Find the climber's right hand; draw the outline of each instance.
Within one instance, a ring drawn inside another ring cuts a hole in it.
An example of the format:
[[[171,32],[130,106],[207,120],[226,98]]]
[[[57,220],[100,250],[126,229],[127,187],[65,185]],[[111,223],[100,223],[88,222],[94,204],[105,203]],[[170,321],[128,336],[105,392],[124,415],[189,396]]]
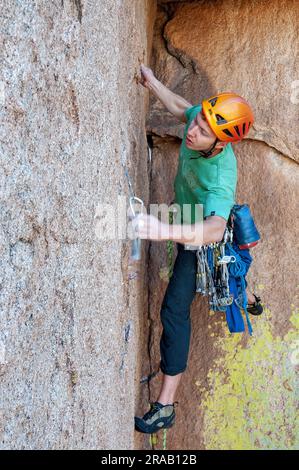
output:
[[[141,78],[139,81],[145,88],[149,88],[150,86],[156,78],[151,68],[147,67],[143,64],[141,64],[140,67],[141,74]]]

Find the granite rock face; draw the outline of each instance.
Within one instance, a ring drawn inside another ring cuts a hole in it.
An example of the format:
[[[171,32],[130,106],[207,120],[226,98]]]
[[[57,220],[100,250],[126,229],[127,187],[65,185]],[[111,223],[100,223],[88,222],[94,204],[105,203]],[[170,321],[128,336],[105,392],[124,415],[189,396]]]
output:
[[[160,1],[155,24],[152,67],[158,80],[194,105],[214,93],[232,90],[244,96],[252,104],[255,115],[255,123],[247,139],[234,147],[238,162],[238,182],[236,203],[249,203],[261,236],[261,241],[251,252],[254,260],[247,279],[251,290],[261,296],[265,311],[262,317],[251,318],[255,335],[228,335],[224,315],[209,312],[207,300],[197,295],[191,308],[192,332],[188,369],[183,375],[176,398],[180,404],[177,413],[176,427],[168,431],[168,449],[195,449],[296,448],[298,441],[295,419],[295,372],[299,365],[297,295],[298,280],[297,253],[298,147],[298,124],[299,110],[297,70],[299,9],[296,1],[274,1],[254,0],[250,2],[221,1],[175,2]],[[174,196],[172,184],[176,173],[177,161],[184,125],[174,118],[156,98],[151,96],[147,128],[154,136],[151,194],[151,203],[170,203]],[[165,242],[152,244],[150,251],[150,271],[149,310],[153,327],[150,354],[153,368],[158,367],[160,358],[159,344],[161,332],[159,313],[167,283],[167,248]],[[151,396],[155,399],[159,391],[161,377],[151,381]]]
[[[1,9],[0,129],[1,249],[0,308],[0,434],[1,449],[211,449],[298,448],[296,425],[295,372],[299,363],[297,296],[296,220],[298,143],[298,8],[296,0],[266,0],[168,1],[142,0],[59,0],[44,2],[6,0]],[[129,172],[136,195],[148,203],[171,203],[179,149],[184,128],[138,81],[141,63],[151,66],[160,81],[193,104],[218,91],[233,90],[245,96],[254,108],[256,121],[246,141],[234,146],[238,162],[237,203],[249,203],[263,240],[252,251],[254,262],[247,279],[252,290],[262,297],[266,314],[253,320],[254,337],[228,334],[224,316],[210,313],[206,298],[197,296],[191,308],[192,330],[188,368],[182,378],[176,399],[179,403],[175,428],[168,431],[166,444],[160,432],[155,440],[134,431],[134,414],[142,415],[159,393],[162,376],[158,373],[160,361],[159,343],[162,331],[159,313],[168,278],[169,263],[175,259],[176,251],[167,255],[167,242],[142,242],[142,263],[129,266],[130,244],[116,225],[110,225],[102,206],[116,214],[119,198],[130,195],[123,165]],[[107,223],[112,238],[103,240],[98,234]]]
[[[141,61],[147,63],[151,47],[155,2],[134,0],[106,0],[99,2],[64,0],[41,2],[8,0],[1,5],[1,70],[0,74],[1,154],[0,184],[1,188],[1,292],[0,369],[1,449],[126,449],[135,447],[134,427],[135,397],[139,390],[141,359],[136,353],[142,343],[143,320],[139,313],[147,308],[147,292],[142,287],[142,279],[146,273],[142,267],[139,278],[128,282],[128,242],[123,239],[100,240],[97,234],[99,205],[110,202],[116,210],[117,196],[128,196],[128,185],[121,162],[126,162],[137,195],[148,199],[148,156],[145,128],[148,94],[136,81]]]

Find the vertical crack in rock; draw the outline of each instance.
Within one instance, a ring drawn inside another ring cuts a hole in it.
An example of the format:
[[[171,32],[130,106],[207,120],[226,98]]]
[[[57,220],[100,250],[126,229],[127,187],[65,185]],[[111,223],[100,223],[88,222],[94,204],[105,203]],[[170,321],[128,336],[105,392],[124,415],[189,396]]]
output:
[[[165,48],[169,54],[179,62],[183,67],[188,69],[192,69],[193,73],[199,73],[200,71],[196,62],[196,61],[182,51],[175,48],[171,43],[165,31],[168,23],[174,18],[177,9],[177,5],[173,5],[170,3],[168,4],[160,4],[159,7],[163,10],[166,15],[166,19],[164,24],[162,26],[162,34],[161,36],[164,42]]]
[[[66,366],[67,372],[69,375],[69,382],[71,393],[71,401],[70,405],[71,413],[71,419],[73,431],[73,435],[76,435],[75,431],[76,427],[74,414],[75,412],[75,391],[76,385],[78,381],[78,376],[77,371],[76,371],[72,360],[68,352],[66,352]],[[72,344],[73,342],[73,337],[72,339]]]
[[[82,412],[82,426],[81,441],[85,440],[84,439],[85,430],[86,424],[85,426],[86,418],[85,414],[84,401],[82,400],[80,400],[80,409]]]
[[[73,0],[75,7],[76,7],[78,20],[80,23],[81,25],[82,19],[82,1],[80,0]]]
[[[119,371],[122,372],[124,368],[125,362],[125,356],[127,355],[128,349],[128,344],[130,340],[131,336],[132,327],[133,323],[132,320],[128,320],[124,328],[124,349],[122,353],[121,354],[121,364],[119,368]]]
[[[147,279],[146,279],[148,287],[147,300],[147,306],[148,330],[148,341],[147,345],[149,366],[150,374],[148,375],[146,380],[148,389],[148,401],[151,401],[151,397],[150,380],[158,373],[159,369],[153,372],[153,366],[152,362],[151,351],[153,340],[153,321],[151,317],[150,302],[151,296],[151,292],[149,280],[149,272],[151,247],[152,245],[150,240],[148,244],[147,261],[147,267],[146,271],[147,275]],[[148,150],[148,179],[150,183],[152,179],[152,162],[153,142],[152,137],[149,133],[147,136]]]
[[[121,250],[121,270],[123,282],[122,281],[123,289],[123,293],[122,298],[124,303],[123,304],[124,311],[130,311],[130,305],[129,301],[130,295],[129,289],[130,289],[128,281],[127,283],[128,273],[128,245],[123,242]],[[124,360],[127,353],[127,345],[129,342],[131,334],[133,323],[131,319],[127,321],[127,322],[124,328],[124,351],[121,352],[121,363],[119,367],[119,372],[122,372],[124,368]]]
[[[83,17],[82,9],[83,11],[82,1],[80,0],[71,0],[73,3],[76,9],[77,13],[77,18],[80,24],[82,23],[82,15]],[[61,7],[64,8],[64,0],[61,0]]]
[[[70,116],[75,125],[76,125],[77,131],[79,130],[80,122],[78,105],[76,93],[74,88],[70,82]]]
[[[75,322],[74,313],[76,301],[76,294],[73,282],[72,281],[68,287],[64,282],[63,291],[56,290],[56,295],[60,300],[63,312],[68,320],[68,333],[67,337],[71,340],[69,346],[66,346],[65,353],[65,361],[66,371],[68,375],[68,381],[70,396],[70,407],[73,436],[77,435],[76,434],[75,406],[76,394],[76,387],[79,380],[78,372],[72,356],[75,350],[75,340],[74,336],[75,332]],[[66,290],[68,294],[65,294]]]

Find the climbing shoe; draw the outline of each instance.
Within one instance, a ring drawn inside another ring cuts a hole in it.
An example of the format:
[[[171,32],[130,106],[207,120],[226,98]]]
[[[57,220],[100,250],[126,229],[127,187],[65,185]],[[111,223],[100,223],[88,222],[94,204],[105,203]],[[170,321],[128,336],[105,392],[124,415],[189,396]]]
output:
[[[178,402],[171,404],[164,405],[157,401],[150,404],[150,410],[141,418],[135,416],[135,429],[140,432],[145,433],[154,433],[162,429],[168,428],[172,427],[175,423],[175,406]]]
[[[248,302],[247,310],[250,314],[255,315],[261,315],[263,311],[263,308],[261,304],[260,305],[261,298],[253,294],[256,300],[253,304],[249,303]]]
[[[263,308],[261,304],[260,305],[261,298],[253,294],[255,298],[255,302],[253,304],[249,303],[247,303],[247,308],[246,308],[248,312],[249,313],[253,315],[261,315],[263,311]],[[241,309],[243,309],[243,297],[241,293],[234,301],[237,306]]]

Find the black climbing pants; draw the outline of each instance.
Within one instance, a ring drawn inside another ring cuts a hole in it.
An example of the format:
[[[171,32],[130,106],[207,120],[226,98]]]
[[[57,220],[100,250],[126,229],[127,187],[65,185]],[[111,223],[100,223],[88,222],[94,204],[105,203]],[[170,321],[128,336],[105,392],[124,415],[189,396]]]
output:
[[[168,284],[161,307],[160,315],[163,328],[160,344],[160,349],[161,357],[160,368],[163,373],[172,376],[180,373],[186,370],[189,351],[191,329],[190,308],[196,292],[196,275],[197,263],[196,250],[185,250],[182,244],[176,243],[178,252],[173,269],[173,273]]]

